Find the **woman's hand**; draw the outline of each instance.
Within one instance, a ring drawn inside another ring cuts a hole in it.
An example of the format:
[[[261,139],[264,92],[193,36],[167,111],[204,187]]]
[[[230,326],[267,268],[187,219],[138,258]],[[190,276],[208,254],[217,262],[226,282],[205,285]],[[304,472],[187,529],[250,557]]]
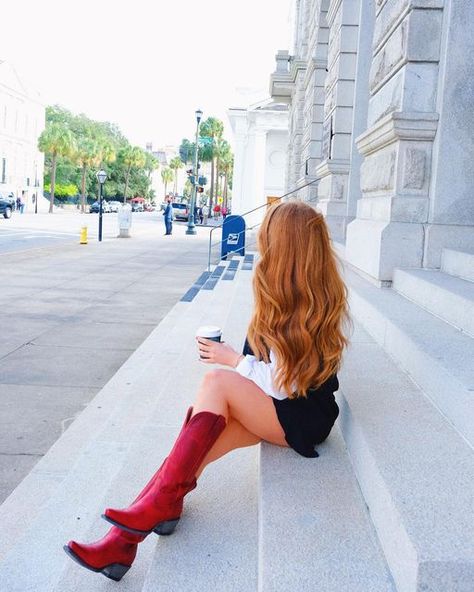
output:
[[[196,339],[198,343],[199,353],[201,357],[200,359],[203,363],[210,364],[218,364],[228,366],[235,368],[242,358],[243,356],[236,352],[232,347],[225,343],[217,342],[201,337],[197,337]]]

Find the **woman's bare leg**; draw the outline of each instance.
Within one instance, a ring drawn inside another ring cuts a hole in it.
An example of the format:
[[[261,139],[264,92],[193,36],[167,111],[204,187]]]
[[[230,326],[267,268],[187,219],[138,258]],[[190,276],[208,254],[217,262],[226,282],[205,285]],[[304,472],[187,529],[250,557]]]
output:
[[[204,460],[196,475],[197,479],[199,477],[206,466],[231,451],[236,449],[255,445],[261,442],[261,438],[250,432],[240,424],[237,420],[230,418],[224,431],[219,438]]]
[[[206,465],[234,449],[247,446],[254,445],[263,440],[282,446],[288,446],[281,425],[278,420],[273,402],[255,383],[230,370],[213,370],[206,374],[197,395],[196,401],[193,407],[193,414],[203,411],[208,411],[225,416],[228,423],[226,428],[205,459],[198,472],[198,476]]]

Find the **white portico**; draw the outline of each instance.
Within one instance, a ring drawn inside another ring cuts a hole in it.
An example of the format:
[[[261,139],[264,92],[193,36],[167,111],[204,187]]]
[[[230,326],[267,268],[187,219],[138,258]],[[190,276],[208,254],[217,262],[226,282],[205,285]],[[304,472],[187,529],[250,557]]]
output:
[[[246,108],[232,108],[227,111],[234,135],[235,145],[235,154],[232,199],[232,213],[241,214],[272,201],[272,198],[281,196],[284,192],[285,182],[285,164],[288,141],[288,109],[287,105],[267,100]],[[246,218],[247,226],[258,224],[262,219],[265,208]]]

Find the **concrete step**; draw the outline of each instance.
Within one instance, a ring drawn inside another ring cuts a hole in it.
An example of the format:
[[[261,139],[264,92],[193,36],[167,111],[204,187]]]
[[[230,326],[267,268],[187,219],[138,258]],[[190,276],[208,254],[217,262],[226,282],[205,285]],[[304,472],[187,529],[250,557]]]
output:
[[[345,269],[345,277],[350,293],[350,304],[352,314],[383,349],[409,374],[441,412],[470,444],[474,447],[474,402],[472,394],[474,387],[474,342],[472,338],[439,319],[391,289],[379,289],[349,269]]]
[[[441,263],[441,271],[450,275],[458,277],[474,282],[474,253],[463,252],[451,249],[443,249]]]
[[[305,459],[293,451],[263,444],[260,451],[258,492],[259,496],[259,545],[258,552],[259,574],[258,592],[281,592],[289,590],[308,591],[316,589],[322,592],[332,592],[336,590],[394,592],[394,586],[358,485],[353,473],[350,461],[341,436],[337,427],[327,442],[317,448],[321,456],[317,459]],[[242,271],[241,275],[247,274],[247,283],[235,294],[234,309],[242,312],[234,316],[237,325],[242,327],[242,315],[249,321],[253,305],[250,271]],[[226,331],[232,341],[232,319],[228,320]]]
[[[340,376],[341,386],[338,398],[341,410],[340,424],[360,486],[399,592],[469,592],[474,581],[474,524],[472,518],[474,503],[474,456],[472,448],[433,405],[423,392],[367,333],[357,327]],[[451,397],[452,405],[456,405],[455,397]]]
[[[431,313],[471,336],[474,336],[474,283],[436,270],[414,269],[395,269],[393,279],[393,289]]]
[[[140,373],[143,365],[135,366],[135,375],[130,359],[113,379],[117,388],[116,394],[128,401],[123,410],[114,411],[113,401],[101,399],[103,390],[87,408],[95,409],[98,400],[110,406],[103,413],[110,416],[88,441],[85,437],[79,452],[67,436],[69,431],[56,443],[52,461],[46,455],[43,462],[54,465],[58,459],[69,466],[69,470],[60,480],[55,489],[49,488],[48,499],[42,488],[42,472],[28,478],[31,493],[30,506],[25,504],[25,496],[14,491],[6,503],[13,515],[25,515],[21,526],[11,529],[11,521],[1,522],[3,550],[6,555],[0,569],[1,577],[10,583],[10,590],[34,589],[39,591],[51,589],[64,570],[69,573],[70,567],[64,559],[61,546],[68,537],[84,538],[91,526],[105,505],[122,505],[124,500],[104,500],[109,486],[117,496],[124,487],[127,491],[126,498],[130,497],[129,485],[137,482],[138,490],[148,475],[156,469],[157,456],[161,459],[168,450],[183,418],[190,394],[195,392],[197,375],[204,372],[204,367],[198,362],[194,335],[195,327],[212,311],[211,320],[215,322],[224,321],[232,299],[233,281],[223,289],[218,303],[216,293],[203,293],[194,303],[177,306],[178,311],[188,306],[187,312],[176,321],[176,310],[169,314],[175,321],[175,330],[168,332],[167,339],[159,343],[157,329],[136,352],[137,359],[149,358],[146,374]],[[34,492],[43,493],[42,505],[35,503]],[[29,559],[36,566],[32,571],[23,563]],[[87,424],[81,427],[87,434]],[[180,389],[173,397],[173,389]],[[139,468],[146,466],[142,474]]]
[[[153,559],[143,585],[143,592],[155,592],[157,588],[171,592],[201,592],[205,590],[256,591],[258,574],[258,493],[257,489],[258,457],[258,447],[252,447],[235,451],[208,467],[199,482],[199,486],[189,497],[189,501],[186,505],[186,513],[179,526],[176,537],[161,537],[155,549]],[[212,323],[221,324],[225,341],[237,348],[243,347],[251,306],[251,273],[239,271],[234,281],[238,281],[238,289],[234,293],[226,322],[213,317]],[[215,289],[222,290],[222,282]]]
[[[326,442],[318,446],[319,457],[315,459],[302,458],[295,451],[262,444],[260,463],[260,483],[259,592],[285,592],[291,590],[302,592],[333,592],[337,591],[364,592],[395,592],[395,588],[366,506],[353,472],[350,460],[337,424]]]

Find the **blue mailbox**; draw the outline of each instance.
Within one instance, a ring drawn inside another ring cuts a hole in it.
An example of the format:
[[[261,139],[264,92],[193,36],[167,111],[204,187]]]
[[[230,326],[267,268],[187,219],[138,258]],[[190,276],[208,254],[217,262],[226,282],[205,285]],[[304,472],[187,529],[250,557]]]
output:
[[[241,256],[245,255],[245,228],[246,226],[243,217],[235,215],[231,215],[226,217],[223,223],[221,249],[221,259],[226,259],[229,253],[234,253]]]

